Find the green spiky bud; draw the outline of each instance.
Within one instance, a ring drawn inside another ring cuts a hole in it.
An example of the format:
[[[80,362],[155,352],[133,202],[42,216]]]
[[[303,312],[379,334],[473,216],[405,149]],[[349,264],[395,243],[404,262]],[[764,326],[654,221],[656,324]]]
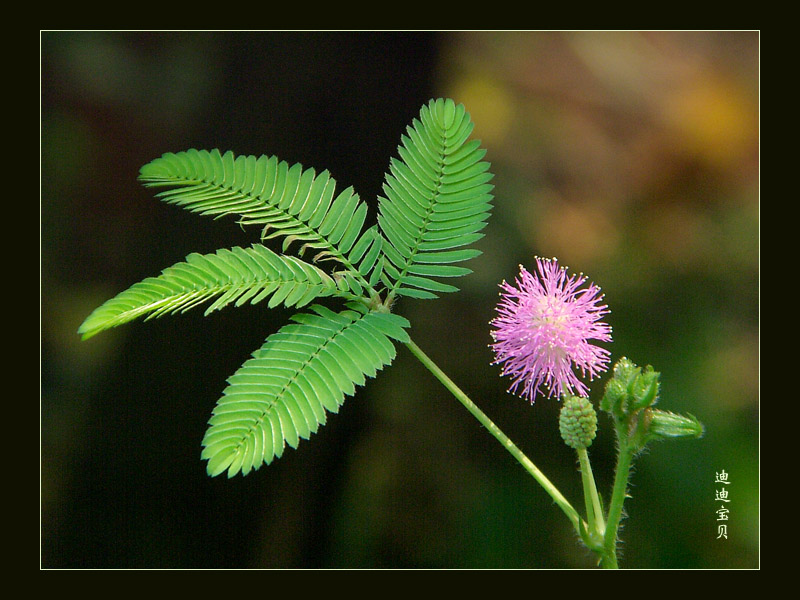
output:
[[[567,445],[575,449],[584,449],[589,447],[595,437],[597,428],[597,415],[591,401],[587,398],[569,395],[565,395],[559,419],[559,427],[562,438]]]
[[[605,393],[600,403],[601,410],[620,416],[626,411],[625,404],[628,398],[627,388],[625,382],[613,376],[606,384]]]
[[[613,370],[613,378],[623,383],[628,390],[632,391],[633,383],[635,379],[641,372],[641,368],[624,356],[616,364]]]
[[[648,438],[654,440],[660,440],[685,437],[700,438],[704,433],[704,427],[700,421],[690,414],[685,416],[667,411],[652,409],[647,430]]]
[[[637,373],[632,382],[632,387],[631,391],[633,398],[632,410],[634,411],[651,406],[657,402],[660,383],[659,382],[660,373],[654,371],[653,367],[648,365],[642,373]]]
[[[648,365],[643,369],[628,359],[622,357],[614,367],[613,376],[607,383],[604,396],[600,403],[601,409],[612,414],[616,419],[627,421],[640,411],[657,403],[660,385],[660,373],[654,370],[652,366]]]

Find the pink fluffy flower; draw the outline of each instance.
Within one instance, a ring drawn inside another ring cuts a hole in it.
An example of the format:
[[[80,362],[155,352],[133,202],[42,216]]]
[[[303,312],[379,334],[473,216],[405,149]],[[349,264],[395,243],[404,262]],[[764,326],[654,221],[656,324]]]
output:
[[[590,380],[607,369],[610,358],[609,351],[594,345],[590,341],[611,342],[611,327],[600,319],[609,312],[599,288],[593,284],[580,288],[587,279],[584,275],[568,277],[565,268],[559,266],[557,260],[536,258],[538,274],[533,275],[520,265],[520,274],[514,287],[504,281],[501,285],[501,299],[497,307],[498,316],[491,321],[495,364],[502,364],[502,374],[514,378],[508,391],[528,398],[532,404],[540,390],[549,397],[558,397],[567,392],[582,396],[589,392],[586,386],[577,376],[573,368],[579,369],[583,378],[588,374]]]

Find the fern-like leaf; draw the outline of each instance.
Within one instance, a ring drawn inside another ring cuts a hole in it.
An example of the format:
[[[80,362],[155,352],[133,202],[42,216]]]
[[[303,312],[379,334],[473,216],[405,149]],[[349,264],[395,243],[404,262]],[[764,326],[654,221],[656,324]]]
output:
[[[316,304],[292,317],[293,322],[268,337],[262,347],[231,377],[210,418],[201,453],[210,475],[247,473],[281,456],[286,446],[295,447],[326,422],[326,413],[338,411],[345,398],[395,359],[395,341],[409,343],[407,320],[387,311],[396,295],[426,298],[457,289],[438,280],[464,275],[470,270],[454,265],[481,253],[465,247],[480,238],[491,208],[491,176],[478,142],[468,140],[473,125],[463,106],[441,98],[424,106],[399,146],[399,159],[392,159],[379,204],[378,223],[364,231],[367,209],[350,187],[337,193],[336,183],[325,170],[319,173],[269,157],[237,156],[230,152],[193,150],[166,154],[141,168],[140,179],[146,187],[165,188],[157,194],[164,201],[214,218],[234,214],[242,225],[259,225],[262,241],[282,237],[284,254],[296,241],[299,256],[312,249],[313,261],[278,254],[260,244],[203,255],[195,253],[159,274],[136,284],[97,308],[78,329],[84,339],[134,319],[185,311],[209,301],[206,314],[230,304],[256,303],[269,298],[268,306],[304,307],[317,298],[336,295],[350,301],[347,308],[338,313]],[[335,263],[329,274],[315,265],[327,261]]]
[[[392,159],[383,189],[386,198],[380,198],[378,223],[387,242],[382,246],[385,257],[382,279],[391,295],[397,294],[421,298],[436,298],[436,293],[457,291],[456,287],[441,282],[437,279],[466,275],[471,270],[452,264],[478,256],[480,251],[464,247],[480,239],[491,209],[492,189],[489,163],[481,161],[485,154],[478,141],[468,141],[473,125],[463,105],[439,98],[422,107],[419,120],[415,119],[399,147],[400,159]]]
[[[215,476],[225,472],[231,477],[240,472],[245,475],[281,456],[286,444],[296,449],[300,439],[306,439],[326,422],[326,411],[336,413],[347,395],[354,395],[356,385],[364,385],[366,377],[374,377],[378,370],[391,363],[397,353],[391,340],[408,341],[406,319],[389,313],[370,312],[355,305],[351,309],[337,313],[315,304],[310,311],[294,315],[293,322],[268,337],[264,345],[228,380],[228,384],[216,406],[203,442],[202,458],[207,459],[208,475]]]
[[[336,196],[336,182],[326,170],[316,174],[315,169],[303,169],[300,164],[289,165],[275,157],[236,156],[229,151],[222,154],[217,150],[208,151],[192,149],[184,152],[166,154],[142,167],[139,178],[146,187],[171,187],[157,195],[164,201],[204,215],[216,216],[237,215],[242,225],[258,225],[262,227],[262,240],[283,237],[283,252],[294,242],[302,243],[300,254],[310,248],[340,262],[355,278],[360,276],[346,258],[362,231],[368,209],[350,186]]]
[[[222,249],[213,254],[204,255],[193,253],[186,260],[167,268],[158,276],[145,279],[112,298],[93,311],[77,331],[86,339],[102,331],[146,315],[148,319],[168,313],[183,312],[210,300],[216,299],[205,311],[206,315],[231,303],[239,306],[247,302],[254,304],[269,297],[269,307],[280,305],[302,307],[318,297],[336,295],[351,297],[345,281],[339,284],[322,270],[295,257],[278,255],[263,245],[256,244],[249,248]]]
[[[348,260],[351,264],[356,265],[361,277],[355,277],[352,272],[345,270],[333,272],[333,276],[343,290],[349,290],[356,295],[373,296],[374,287],[379,283],[382,270],[382,245],[383,239],[377,226],[373,226],[364,232],[364,233],[354,245],[348,256]],[[368,279],[366,285],[368,289],[364,289],[364,278]]]

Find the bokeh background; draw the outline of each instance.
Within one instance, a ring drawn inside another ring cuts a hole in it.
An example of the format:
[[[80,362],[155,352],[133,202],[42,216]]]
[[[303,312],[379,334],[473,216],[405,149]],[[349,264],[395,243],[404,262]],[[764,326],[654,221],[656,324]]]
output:
[[[113,295],[189,255],[257,241],[256,230],[243,231],[230,218],[214,221],[162,204],[136,182],[139,167],[167,151],[214,147],[242,154],[268,154],[331,172],[342,186],[353,185],[374,210],[385,172],[406,127],[431,97],[450,96],[468,108],[495,175],[495,209],[461,292],[433,301],[402,300],[395,309],[413,322],[412,337],[539,466],[577,507],[583,506],[575,457],[557,437],[558,402],[544,399],[532,406],[508,393],[487,344],[500,281],[516,277],[519,264],[532,265],[534,255],[553,257],[602,286],[612,313],[614,360],[624,356],[662,371],[662,408],[698,415],[708,429],[704,439],[653,445],[637,462],[622,537],[622,565],[631,568],[757,568],[759,564],[759,33],[731,32],[159,32],[42,32],[41,39],[41,563],[44,568],[591,568],[594,564],[551,499],[402,346],[394,364],[363,388],[309,441],[246,478],[208,478],[199,455],[207,420],[229,376],[290,314],[260,305],[224,310],[204,319],[201,311],[126,325],[81,343],[75,331],[92,309]],[[610,494],[615,447],[609,421],[601,414],[601,431],[590,452],[601,493]],[[716,472],[730,473],[728,539],[717,539]]]

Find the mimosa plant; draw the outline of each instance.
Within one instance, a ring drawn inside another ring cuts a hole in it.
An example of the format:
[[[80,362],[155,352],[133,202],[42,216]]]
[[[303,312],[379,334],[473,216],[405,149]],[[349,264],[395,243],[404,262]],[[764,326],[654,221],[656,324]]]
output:
[[[591,472],[587,450],[597,430],[596,412],[586,397],[588,389],[573,370],[592,378],[607,370],[611,353],[593,342],[611,342],[611,328],[600,320],[608,311],[596,286],[583,287],[586,277],[570,277],[557,262],[538,259],[535,275],[521,267],[517,288],[505,283],[493,334],[496,361],[513,380],[511,389],[532,401],[537,394],[564,399],[560,425],[565,442],[578,452],[585,493],[585,519],[545,476],[409,337],[410,322],[393,310],[399,296],[422,301],[459,290],[453,283],[472,271],[461,264],[481,254],[471,245],[481,238],[492,209],[493,177],[479,142],[470,138],[474,126],[464,106],[447,99],[436,99],[423,106],[401,140],[397,158],[392,159],[377,206],[377,224],[366,226],[369,207],[350,186],[341,190],[329,173],[286,163],[273,156],[236,156],[231,152],[196,150],[165,154],[141,168],[139,179],[164,201],[210,217],[230,216],[261,231],[258,244],[193,255],[124,291],[94,310],[77,330],[85,339],[140,317],[150,319],[206,305],[206,315],[230,305],[266,303],[268,309],[281,305],[297,309],[290,322],[268,337],[229,379],[210,419],[201,447],[209,476],[247,474],[281,457],[287,445],[294,448],[326,422],[326,413],[336,413],[345,399],[395,359],[398,343],[406,346],[528,471],[566,514],[579,536],[605,567],[617,567],[617,533],[633,457],[654,439],[702,435],[699,421],[652,408],[658,396],[658,375],[649,367],[643,371],[625,358],[618,362],[600,407],[613,417],[620,456],[609,512],[604,512]],[[280,254],[268,247],[280,240]]]

